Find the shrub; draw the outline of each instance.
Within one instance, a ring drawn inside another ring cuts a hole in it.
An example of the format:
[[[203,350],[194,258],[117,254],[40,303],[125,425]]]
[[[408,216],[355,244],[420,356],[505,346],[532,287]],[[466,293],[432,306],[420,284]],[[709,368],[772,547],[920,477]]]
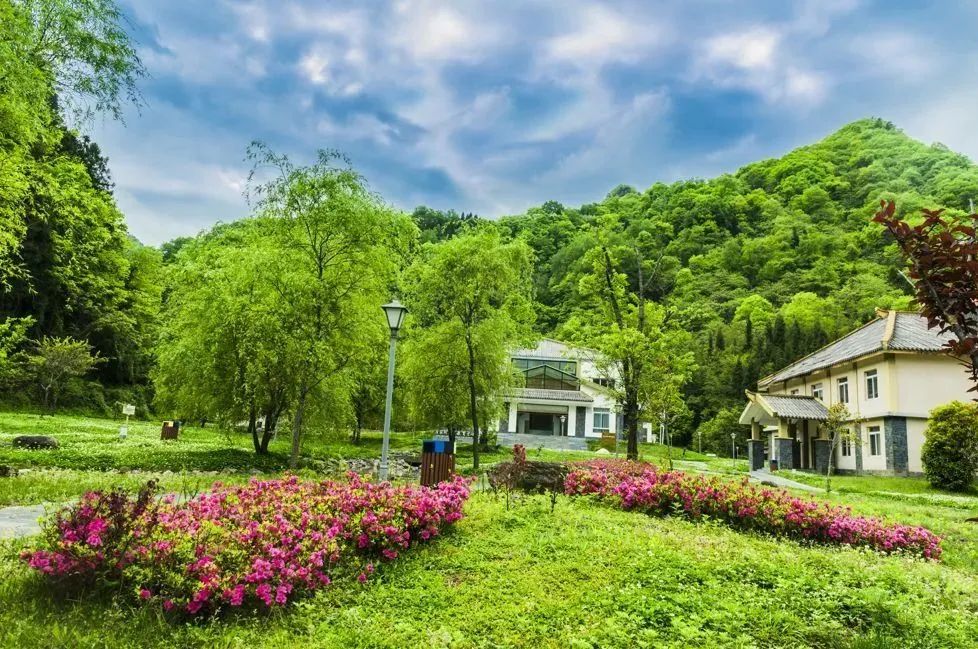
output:
[[[708,518],[722,521],[735,528],[821,543],[868,547],[885,553],[905,552],[936,560],[941,554],[940,538],[925,528],[886,523],[878,519],[854,516],[849,509],[790,496],[786,491],[756,488],[745,480],[739,483],[676,471],[660,471],[652,465],[622,460],[594,460],[575,464],[565,480],[565,493],[572,495],[592,494],[611,501],[625,509],[660,515],[678,514],[694,520]]]
[[[968,489],[974,480],[975,474],[978,469],[978,406],[956,401],[934,409],[930,414],[921,456],[926,477],[932,486],[953,491],[963,491]]]
[[[155,501],[147,488],[135,500],[121,492],[88,492],[78,504],[61,510],[45,526],[42,549],[27,550],[20,555],[30,566],[54,580],[100,586],[118,585],[138,599],[160,602],[165,610],[182,610],[192,614],[212,612],[225,605],[271,607],[284,605],[292,598],[345,577],[366,581],[379,561],[392,560],[412,544],[428,540],[462,517],[462,507],[469,494],[469,480],[459,477],[431,488],[371,483],[352,473],[347,481],[303,482],[294,477],[265,481],[254,480],[243,486],[225,487],[216,482],[212,491],[179,505],[170,497]]]

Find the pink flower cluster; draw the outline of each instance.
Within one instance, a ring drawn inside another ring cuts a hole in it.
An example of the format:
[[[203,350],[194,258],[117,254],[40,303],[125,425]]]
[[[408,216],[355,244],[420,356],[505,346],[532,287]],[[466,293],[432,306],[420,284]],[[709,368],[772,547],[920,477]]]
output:
[[[879,519],[853,515],[850,509],[794,497],[785,491],[754,487],[746,481],[734,482],[678,471],[661,471],[649,464],[622,460],[596,460],[573,464],[565,482],[565,493],[572,495],[594,495],[614,501],[624,509],[660,515],[678,514],[696,520],[706,517],[723,521],[736,528],[821,543],[868,547],[884,553],[904,552],[936,560],[941,556],[941,538],[923,527],[887,523]]]
[[[53,578],[124,584],[140,599],[159,601],[166,610],[184,610],[191,614],[213,611],[224,605],[239,606],[258,604],[270,607],[283,605],[298,595],[327,585],[339,577],[354,577],[363,583],[374,571],[376,562],[395,559],[414,543],[428,540],[462,517],[462,508],[468,497],[470,481],[460,476],[431,488],[368,482],[351,473],[348,481],[305,482],[293,476],[228,488],[216,482],[212,491],[179,505],[171,497],[158,501],[142,494],[136,500],[117,492],[90,492],[75,505],[58,512],[45,528],[45,548],[24,551],[21,556],[32,567]]]

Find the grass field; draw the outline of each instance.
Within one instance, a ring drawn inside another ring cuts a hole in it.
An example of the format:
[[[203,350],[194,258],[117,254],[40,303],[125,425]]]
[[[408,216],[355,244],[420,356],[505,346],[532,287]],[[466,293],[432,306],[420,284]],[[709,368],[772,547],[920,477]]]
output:
[[[835,477],[833,494],[813,496],[851,507],[854,512],[927,527],[945,537],[943,561],[936,563],[843,548],[813,547],[732,531],[717,524],[652,518],[581,499],[560,498],[553,514],[545,497],[521,497],[509,511],[492,493],[476,493],[466,508],[467,516],[451,533],[388,564],[368,584],[339,583],[295,605],[270,614],[225,616],[202,622],[173,622],[154,609],[135,607],[109,592],[65,592],[47,585],[16,558],[25,540],[0,542],[0,647],[283,647],[787,647],[974,647],[978,631],[978,524],[965,520],[978,514],[978,495],[952,495],[931,489],[921,478]],[[64,501],[90,488],[136,487],[150,477],[158,477],[167,491],[199,492],[216,479],[235,482],[249,479],[253,469],[279,474],[285,462],[285,440],[277,441],[269,458],[256,458],[245,435],[186,428],[177,442],[160,442],[158,424],[134,423],[126,442],[116,440],[119,421],[0,413],[0,463],[33,468],[17,478],[0,478],[0,504]],[[360,446],[353,446],[344,435],[310,435],[304,450],[306,461],[332,457],[371,457],[379,454],[380,435],[368,432]],[[745,463],[672,450],[678,468],[704,470],[741,480]],[[28,433],[55,434],[63,445],[56,451],[19,451],[6,444],[13,435]],[[530,448],[529,459],[575,459],[595,456],[591,453],[562,453]],[[393,448],[417,451],[423,434],[395,434]],[[643,456],[662,464],[666,448],[644,444]],[[786,476],[821,487],[818,476],[786,472]],[[471,449],[460,447],[459,465],[471,466]],[[508,449],[485,455],[487,464],[508,457]],[[299,475],[318,478],[317,470],[304,468]]]
[[[417,548],[395,563],[383,566],[376,580],[364,584],[340,583],[286,610],[269,615],[226,617],[200,623],[172,623],[155,610],[122,606],[109,594],[52,592],[13,557],[19,544],[9,544],[0,557],[0,637],[7,636],[3,646],[62,647],[189,647],[567,647],[973,647],[978,633],[978,575],[971,569],[847,549],[815,548],[732,531],[713,524],[698,524],[619,511],[585,500],[561,498],[553,515],[543,497],[527,497],[507,511],[501,501],[486,493],[474,496],[456,530],[428,546]]]

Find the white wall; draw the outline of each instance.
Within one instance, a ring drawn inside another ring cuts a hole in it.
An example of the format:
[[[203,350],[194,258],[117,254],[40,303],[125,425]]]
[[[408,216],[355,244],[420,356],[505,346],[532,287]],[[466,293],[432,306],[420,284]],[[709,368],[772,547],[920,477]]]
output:
[[[908,471],[920,473],[923,472],[923,465],[921,459],[922,448],[925,438],[924,432],[927,426],[927,419],[921,418],[907,418],[908,458]]]

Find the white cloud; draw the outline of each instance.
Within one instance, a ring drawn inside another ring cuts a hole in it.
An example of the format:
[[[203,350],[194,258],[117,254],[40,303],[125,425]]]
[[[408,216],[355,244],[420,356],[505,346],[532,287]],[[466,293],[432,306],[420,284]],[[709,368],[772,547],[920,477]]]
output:
[[[873,76],[882,75],[905,80],[909,78],[918,79],[924,78],[932,74],[937,66],[936,54],[932,43],[925,42],[912,34],[899,31],[887,31],[858,36],[850,42],[849,49],[855,58],[861,59],[869,66],[868,74]]]
[[[793,62],[793,58],[783,45],[789,33],[770,26],[755,26],[739,32],[733,32],[706,39],[694,60],[691,77],[695,81],[706,81],[722,88],[745,88],[757,93],[771,103],[789,103],[802,106],[813,106],[823,101],[827,93],[828,81],[823,74]]]
[[[703,56],[705,65],[729,65],[744,70],[770,70],[774,65],[781,34],[770,28],[764,27],[756,27],[740,33],[725,34],[707,40]]]
[[[393,41],[414,62],[422,64],[435,64],[465,60],[478,60],[491,50],[502,46],[504,39],[490,13],[492,7],[484,7],[481,14],[475,6],[467,6],[471,13],[467,14],[460,10],[461,6],[453,3],[443,3],[431,0],[403,0],[395,4],[393,18]]]
[[[660,42],[662,35],[659,25],[653,22],[624,15],[599,5],[587,5],[577,11],[574,16],[572,29],[564,31],[544,42],[542,46],[542,56],[545,63],[567,63],[584,68],[593,68],[615,61],[634,61],[651,46]]]
[[[308,80],[314,84],[324,84],[329,80],[328,61],[327,57],[318,51],[313,50],[306,53],[299,62],[299,67]]]

